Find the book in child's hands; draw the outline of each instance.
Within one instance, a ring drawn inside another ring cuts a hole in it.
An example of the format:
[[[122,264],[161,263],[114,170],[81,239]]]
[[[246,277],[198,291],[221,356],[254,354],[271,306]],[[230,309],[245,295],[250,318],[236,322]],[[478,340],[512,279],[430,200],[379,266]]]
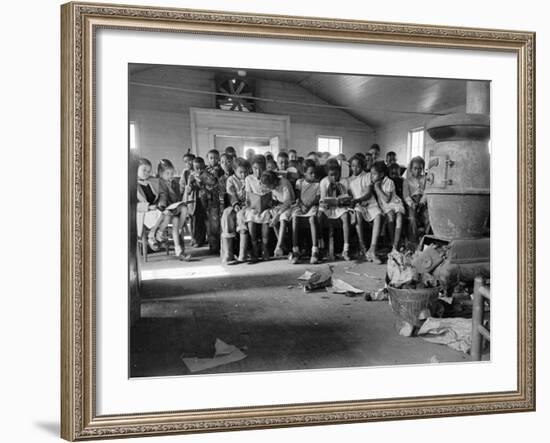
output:
[[[272,208],[272,193],[271,192],[261,195],[253,193],[249,193],[248,199],[250,203],[250,207],[261,213],[267,209]]]
[[[339,206],[339,199],[336,197],[326,197],[323,199],[323,203],[324,203],[330,208],[335,208]]]
[[[177,209],[182,206],[186,204],[186,202],[182,201],[171,204],[165,208],[168,210],[172,211]]]

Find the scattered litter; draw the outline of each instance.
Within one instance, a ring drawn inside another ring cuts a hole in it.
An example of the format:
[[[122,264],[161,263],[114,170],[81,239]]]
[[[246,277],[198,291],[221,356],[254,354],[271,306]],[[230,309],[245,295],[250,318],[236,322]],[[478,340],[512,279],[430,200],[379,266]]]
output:
[[[436,357],[438,356],[433,355],[430,359],[429,362],[432,363],[440,363],[440,360]]]
[[[364,297],[365,301],[371,301],[373,300],[372,297],[371,293],[367,292]]]
[[[247,357],[247,355],[234,345],[227,344],[218,338],[217,337],[214,345],[215,351],[213,358],[207,358],[189,357],[191,358],[182,357],[183,362],[192,373],[212,368],[241,360]]]
[[[393,252],[388,255],[387,270],[387,274],[390,280],[390,286],[400,289],[409,289],[432,288],[438,285],[437,280],[429,273],[428,269],[434,269],[427,266],[428,261],[431,267],[432,259],[430,258],[423,260],[417,257],[425,252],[414,254],[408,251],[403,253],[399,252]]]
[[[302,276],[298,277],[298,280],[305,281],[304,290],[305,292],[309,292],[313,290],[327,287],[332,285],[332,278],[333,268],[329,265],[325,265],[320,268],[314,272],[306,270]]]
[[[289,285],[288,284],[287,289],[292,289],[295,287],[291,285]]]
[[[355,296],[362,295],[365,291],[357,288],[340,279],[334,278],[332,280],[332,289],[327,288],[328,293],[329,292],[341,294],[346,294],[346,296]]]
[[[440,344],[444,344],[456,350],[466,353],[471,349],[471,330],[472,326],[471,319],[459,318],[450,318],[436,319],[430,316],[423,324],[418,332],[418,336],[430,342]]]
[[[381,288],[374,292],[374,293],[372,297],[371,297],[373,301],[384,301],[389,299],[388,292],[387,288]]]
[[[355,272],[351,271],[347,271],[346,269],[345,273],[357,276],[359,276],[362,274]]]

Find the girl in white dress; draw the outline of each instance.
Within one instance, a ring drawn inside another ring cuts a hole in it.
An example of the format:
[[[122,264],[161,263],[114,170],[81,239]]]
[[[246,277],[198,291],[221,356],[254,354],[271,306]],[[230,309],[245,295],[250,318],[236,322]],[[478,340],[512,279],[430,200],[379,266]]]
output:
[[[298,264],[300,257],[300,250],[298,244],[298,223],[300,218],[307,218],[309,222],[312,245],[312,251],[310,261],[311,264],[317,264],[319,261],[317,216],[320,197],[320,185],[317,180],[316,173],[317,168],[314,162],[310,160],[306,160],[304,178],[298,179],[295,186],[297,197],[296,203],[291,210],[292,228],[292,242],[293,246],[292,251],[289,255],[289,261],[293,264]]]
[[[376,255],[376,247],[382,221],[382,214],[374,193],[374,188],[370,172],[364,172],[365,162],[361,156],[352,156],[350,167],[352,175],[348,179],[348,185],[349,191],[353,198],[352,202],[356,216],[356,228],[360,245],[360,254],[364,256],[366,260],[380,264],[380,260]],[[372,224],[372,235],[369,249],[366,251],[364,235],[364,222]]]
[[[387,175],[387,167],[383,161],[376,161],[372,167],[371,172],[372,181],[374,182],[374,188],[380,207],[387,218],[390,237],[392,241],[393,251],[397,251],[400,240],[405,209],[402,201],[395,191],[395,184]]]
[[[291,183],[285,177],[279,177],[275,171],[265,171],[261,177],[261,182],[272,194],[273,207],[269,210],[271,217],[269,227],[278,228],[278,237],[276,246],[274,252],[274,256],[279,258],[283,256],[283,251],[282,247],[286,230],[286,225],[290,218],[291,206],[295,199]],[[263,253],[264,259],[269,258],[267,247],[267,242],[263,241]]]
[[[266,209],[260,213],[255,209],[250,206],[250,194],[263,195],[272,192],[262,184],[260,179],[266,168],[266,158],[262,155],[256,155],[252,162],[252,174],[247,176],[245,180],[245,184],[246,206],[244,210],[244,221],[247,223],[251,241],[251,259],[249,263],[253,264],[258,262],[259,251],[257,241],[257,226],[261,224],[262,238],[262,243],[264,245],[264,258],[270,257],[267,251],[267,246],[269,239],[269,224],[271,220],[271,213],[270,209]]]
[[[327,219],[341,219],[343,228],[344,245],[343,249],[342,256],[346,261],[350,261],[349,250],[349,237],[350,215],[350,209],[351,197],[349,196],[346,182],[341,180],[341,173],[340,166],[336,163],[330,163],[327,171],[328,175],[320,181],[320,187],[319,222],[325,224]],[[338,203],[334,204],[335,200]],[[329,205],[329,199],[331,202]]]

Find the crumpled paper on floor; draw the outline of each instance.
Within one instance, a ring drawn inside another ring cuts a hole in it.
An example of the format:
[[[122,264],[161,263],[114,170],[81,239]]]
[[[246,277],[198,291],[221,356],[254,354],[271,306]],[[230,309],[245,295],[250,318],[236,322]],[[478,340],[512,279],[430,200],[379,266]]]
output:
[[[453,349],[466,353],[471,349],[471,338],[472,320],[463,318],[444,318],[440,319],[429,317],[422,325],[417,335],[427,341],[434,343],[447,345]]]
[[[306,292],[326,287],[331,286],[332,282],[332,278],[333,268],[329,265],[325,265],[313,271],[307,270],[297,279],[305,282],[304,289]]]
[[[248,356],[238,348],[236,346],[228,344],[217,338],[215,344],[215,353],[212,358],[182,357],[183,362],[192,373],[212,368],[241,360]]]
[[[330,292],[340,294],[349,294],[353,296],[360,295],[364,293],[365,291],[357,288],[340,279],[334,278],[332,280],[332,288],[326,288],[327,292]]]

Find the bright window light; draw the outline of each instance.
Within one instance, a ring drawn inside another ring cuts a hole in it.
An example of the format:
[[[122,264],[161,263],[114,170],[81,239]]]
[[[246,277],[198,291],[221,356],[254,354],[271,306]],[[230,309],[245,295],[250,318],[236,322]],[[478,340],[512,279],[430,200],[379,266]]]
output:
[[[342,137],[330,136],[317,136],[317,148],[318,152],[329,152],[332,156],[336,156],[342,152]]]
[[[137,145],[136,128],[136,123],[134,122],[130,122],[129,135],[129,141],[130,149],[134,150],[137,149]]]
[[[416,128],[409,131],[408,136],[408,155],[407,164],[413,157],[420,156],[424,158],[424,127],[420,128]]]

